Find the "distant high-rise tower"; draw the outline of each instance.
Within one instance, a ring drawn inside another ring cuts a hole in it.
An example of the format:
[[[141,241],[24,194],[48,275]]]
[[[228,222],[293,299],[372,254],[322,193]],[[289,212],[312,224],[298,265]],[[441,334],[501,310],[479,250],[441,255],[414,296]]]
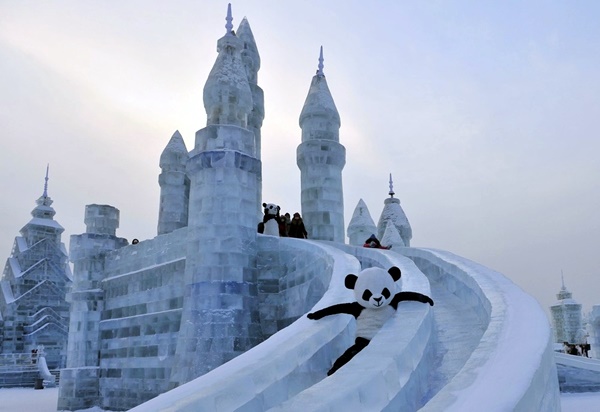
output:
[[[0,353],[28,353],[39,345],[44,345],[48,366],[52,369],[65,367],[67,348],[69,317],[69,306],[66,300],[67,289],[71,283],[71,271],[67,261],[67,253],[61,238],[64,228],[54,219],[55,211],[51,206],[53,202],[47,193],[48,172],[47,168],[43,194],[37,201],[37,205],[31,213],[32,218],[20,231],[21,236],[15,238],[12,254],[7,260],[0,284],[0,320],[4,321],[3,336],[0,336]]]
[[[584,343],[585,336],[582,336],[582,305],[576,302],[572,297],[572,293],[567,290],[564,284],[563,278],[561,288],[557,296],[558,301],[550,307],[551,310],[552,320],[555,336],[555,342],[561,343],[566,342],[574,344]]]
[[[171,138],[161,155],[159,164],[162,172],[159,176],[160,194],[159,219],[158,222],[158,235],[165,234],[177,229],[187,226],[188,220],[188,209],[190,182],[186,172],[186,168],[188,157],[188,152],[180,132],[176,131]]]
[[[309,238],[313,239],[333,241],[344,243],[344,215],[342,177],[342,171],[346,160],[345,147],[339,143],[340,118],[323,72],[323,50],[321,46],[318,69],[316,74],[312,79],[308,94],[299,119],[299,123],[302,130],[302,142],[297,149],[297,164],[301,172],[301,201],[302,215]]]
[[[405,246],[409,247],[412,236],[412,229],[404,211],[400,205],[400,200],[394,197],[395,193],[393,187],[392,175],[390,173],[389,180],[389,198],[385,199],[384,204],[384,208],[382,211],[377,228],[378,229],[377,236],[380,240],[384,237],[388,221],[392,222],[398,231]]]
[[[231,21],[231,9],[229,5],[225,35],[217,43],[218,55],[204,88],[204,103],[207,114],[207,126],[196,133],[195,147],[190,153],[187,170],[190,181],[188,231],[182,315],[170,385],[177,386],[208,372],[258,344],[263,339],[259,323],[256,259],[257,249],[257,216],[260,211],[259,199],[261,164],[257,148],[255,129],[258,123],[253,123],[253,93],[243,55],[246,43],[233,33]],[[241,33],[250,33],[248,23],[244,22]]]

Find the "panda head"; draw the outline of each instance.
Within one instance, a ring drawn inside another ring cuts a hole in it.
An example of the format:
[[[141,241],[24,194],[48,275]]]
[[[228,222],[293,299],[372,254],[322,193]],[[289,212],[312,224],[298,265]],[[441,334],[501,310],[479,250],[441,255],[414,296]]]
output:
[[[387,271],[381,268],[373,267],[361,271],[359,275],[350,274],[345,277],[345,286],[349,289],[354,290],[356,300],[362,307],[377,309],[387,306],[391,301],[395,293],[395,282],[401,278],[401,272],[399,268],[393,266]]]
[[[278,215],[280,210],[280,207],[277,205],[269,203],[270,204],[264,203],[262,205],[264,209],[264,214],[267,215]]]

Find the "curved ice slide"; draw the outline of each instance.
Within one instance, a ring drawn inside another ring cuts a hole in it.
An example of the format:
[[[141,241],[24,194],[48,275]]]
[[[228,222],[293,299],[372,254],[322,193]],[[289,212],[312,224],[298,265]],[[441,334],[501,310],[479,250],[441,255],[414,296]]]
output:
[[[450,411],[560,411],[558,383],[551,344],[551,334],[547,319],[536,301],[500,274],[468,260],[444,251],[412,248],[383,251],[325,242],[281,239],[277,241],[299,248],[316,248],[331,257],[332,265],[329,287],[314,309],[353,300],[352,291],[345,289],[343,280],[346,274],[359,272],[362,266],[400,267],[403,274],[398,286],[402,290],[416,291],[433,296],[435,307],[415,302],[402,302],[395,317],[388,321],[368,346],[350,362],[329,378],[326,373],[332,363],[354,340],[354,319],[348,315],[331,316],[314,322],[303,316],[259,345],[209,373],[136,407],[132,411],[311,411],[397,410]]]

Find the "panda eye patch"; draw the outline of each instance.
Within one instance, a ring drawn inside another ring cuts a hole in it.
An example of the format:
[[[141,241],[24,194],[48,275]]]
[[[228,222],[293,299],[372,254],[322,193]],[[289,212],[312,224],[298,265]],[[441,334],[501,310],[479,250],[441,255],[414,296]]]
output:
[[[373,295],[371,291],[367,289],[368,290],[365,290],[362,296],[362,299],[365,301],[369,301],[369,300],[372,296]]]
[[[391,295],[390,291],[386,288],[384,288],[381,294],[383,295],[385,299],[388,299]]]

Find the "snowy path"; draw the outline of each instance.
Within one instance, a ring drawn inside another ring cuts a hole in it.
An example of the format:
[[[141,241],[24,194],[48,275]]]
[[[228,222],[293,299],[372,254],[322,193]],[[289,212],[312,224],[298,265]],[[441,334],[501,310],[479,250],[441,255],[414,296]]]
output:
[[[460,298],[448,291],[444,284],[437,282],[430,282],[432,297],[435,303],[433,312],[437,342],[434,365],[430,379],[431,387],[430,398],[449,382],[454,375],[461,369],[477,345],[487,326],[480,321],[473,310],[465,310],[465,304]]]

